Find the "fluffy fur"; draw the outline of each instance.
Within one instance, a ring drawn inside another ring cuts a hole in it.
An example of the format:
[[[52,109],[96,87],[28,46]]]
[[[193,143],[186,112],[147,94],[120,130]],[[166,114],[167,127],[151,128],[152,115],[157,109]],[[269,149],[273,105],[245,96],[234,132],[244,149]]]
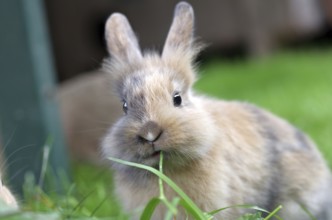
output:
[[[303,205],[320,220],[332,219],[328,209],[332,205],[331,176],[326,164],[310,139],[285,121],[265,111],[247,103],[221,101],[195,95],[191,89],[195,79],[195,69],[192,63],[199,49],[194,43],[193,33],[194,15],[191,7],[188,3],[182,2],[176,6],[173,22],[161,55],[151,52],[143,54],[138,46],[138,42],[125,16],[118,13],[111,15],[106,24],[106,40],[111,59],[106,59],[104,67],[112,76],[118,97],[125,103],[124,109],[126,113],[110,130],[102,144],[104,155],[157,167],[159,160],[159,151],[163,152],[165,156],[164,164],[165,174],[175,181],[203,210],[208,211],[236,204],[253,204],[271,210],[280,204],[285,205],[281,215],[288,219],[300,220],[309,219],[299,205]],[[125,209],[136,216],[149,199],[159,195],[157,178],[147,172],[123,165],[113,164],[115,171],[116,190]],[[248,210],[234,209],[221,212],[216,218],[235,219]],[[166,208],[158,207],[153,219],[162,219]],[[174,95],[180,95],[183,102],[178,106],[174,105]],[[165,191],[170,199],[176,195],[167,185]],[[185,215],[182,211],[176,219],[185,219]]]
[[[0,138],[0,206],[2,205],[6,205],[7,208],[15,210],[18,209],[18,203],[13,194],[8,187],[4,185],[2,179],[3,181],[4,172],[6,163],[4,158],[3,147],[1,141],[1,135]]]
[[[1,201],[2,202],[8,206],[14,209],[18,209],[18,204],[15,198],[11,192],[6,186],[2,184],[1,177],[0,180],[0,203],[1,205]]]

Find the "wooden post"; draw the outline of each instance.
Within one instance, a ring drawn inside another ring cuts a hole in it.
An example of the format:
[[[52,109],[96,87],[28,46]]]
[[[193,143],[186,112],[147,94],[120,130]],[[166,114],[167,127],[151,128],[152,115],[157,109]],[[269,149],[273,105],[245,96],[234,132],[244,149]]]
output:
[[[68,168],[68,164],[64,141],[61,131],[59,116],[56,104],[51,97],[55,86],[55,74],[52,55],[47,30],[46,19],[42,0],[0,0],[0,28],[1,32],[0,37],[0,134],[2,141],[3,148],[7,162],[7,169],[9,184],[17,193],[22,193],[22,186],[25,174],[29,171],[33,172],[38,182],[42,160],[42,151],[48,137],[52,137],[53,141],[50,157],[49,164],[54,170],[67,172]]]

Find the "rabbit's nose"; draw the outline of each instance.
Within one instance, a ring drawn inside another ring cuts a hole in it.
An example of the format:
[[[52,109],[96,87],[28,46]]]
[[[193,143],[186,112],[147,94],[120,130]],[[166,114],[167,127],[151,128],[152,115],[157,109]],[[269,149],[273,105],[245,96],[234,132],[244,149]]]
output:
[[[142,141],[143,141],[147,142],[152,143],[158,140],[162,133],[162,129],[161,128],[156,122],[152,121],[147,121],[149,122],[145,123],[139,131],[138,134],[138,138]]]

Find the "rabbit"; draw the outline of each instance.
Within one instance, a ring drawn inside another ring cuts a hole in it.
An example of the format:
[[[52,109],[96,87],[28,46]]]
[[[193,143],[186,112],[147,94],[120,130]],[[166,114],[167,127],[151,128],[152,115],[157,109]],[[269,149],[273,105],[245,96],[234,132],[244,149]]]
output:
[[[19,208],[18,203],[14,195],[8,187],[3,184],[3,176],[5,164],[4,156],[3,147],[1,143],[1,135],[0,137],[0,206],[6,205],[5,206],[8,208],[3,209],[1,206],[0,210],[4,211],[7,210],[16,210]]]
[[[2,144],[1,140],[1,136],[0,135],[0,210],[2,210],[2,211],[10,209],[11,210],[17,210],[18,208],[18,203],[14,195],[10,189],[2,183],[5,168],[5,164],[4,153]],[[4,204],[6,207],[4,210],[2,207]]]
[[[99,144],[100,140],[105,134],[109,126],[113,124],[115,120],[119,118],[122,114],[122,107],[117,105],[118,101],[111,91],[109,91],[108,74],[99,69],[83,74],[83,75],[67,81],[61,84],[56,91],[55,99],[58,104],[63,126],[64,133],[69,149],[71,159],[87,162],[97,165],[103,165],[103,161],[100,160],[100,153]]]
[[[101,143],[104,156],[117,158],[158,168],[160,153],[164,155],[164,173],[174,181],[205,212],[233,205],[252,204],[271,211],[280,204],[284,206],[279,214],[286,219],[297,220],[310,219],[300,206],[307,208],[319,220],[331,220],[332,195],[331,191],[332,181],[330,170],[315,145],[306,135],[286,121],[260,108],[248,103],[236,101],[225,101],[196,94],[192,88],[196,78],[197,69],[193,61],[202,47],[194,40],[194,14],[191,5],[185,2],[180,2],[176,6],[172,23],[162,53],[151,51],[142,53],[135,35],[126,17],[119,13],[112,14],[106,22],[105,33],[107,48],[111,57],[104,60],[103,67],[112,78],[113,86],[125,113],[108,131]],[[115,189],[124,209],[132,214],[132,219],[138,219],[142,210],[150,199],[159,195],[158,177],[146,171],[112,162],[115,173]],[[224,210],[215,215],[215,219],[236,219],[249,210],[237,208]],[[160,204],[151,219],[162,219],[167,211],[165,207]],[[165,185],[165,195],[169,200],[178,195]],[[185,211],[181,209],[175,219],[187,219]]]
[[[11,191],[2,183],[1,176],[0,179],[0,204],[4,204],[9,207],[9,208],[14,210],[18,209],[18,203]]]

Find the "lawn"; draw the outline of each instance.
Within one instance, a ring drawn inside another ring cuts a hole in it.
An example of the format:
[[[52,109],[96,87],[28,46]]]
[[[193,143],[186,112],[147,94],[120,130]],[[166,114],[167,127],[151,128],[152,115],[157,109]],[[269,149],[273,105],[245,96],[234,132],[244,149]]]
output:
[[[330,168],[332,164],[332,86],[332,49],[309,49],[301,51],[284,51],[262,60],[238,60],[234,61],[213,59],[203,63],[200,69],[200,78],[195,87],[198,92],[229,100],[240,100],[252,103],[269,110],[286,119],[310,135],[318,145],[325,158],[329,161]],[[100,219],[127,219],[121,211],[112,190],[112,176],[108,169],[88,165],[73,163],[73,183],[66,183],[67,194],[64,198],[52,192],[44,193],[35,188],[32,180],[26,184],[26,201],[22,202],[24,209],[41,214],[41,210],[47,213],[47,218],[41,215],[40,219],[58,219],[59,216],[78,219],[91,219],[96,216]],[[19,218],[5,218],[9,219],[21,219]],[[33,219],[38,219],[35,215]]]

